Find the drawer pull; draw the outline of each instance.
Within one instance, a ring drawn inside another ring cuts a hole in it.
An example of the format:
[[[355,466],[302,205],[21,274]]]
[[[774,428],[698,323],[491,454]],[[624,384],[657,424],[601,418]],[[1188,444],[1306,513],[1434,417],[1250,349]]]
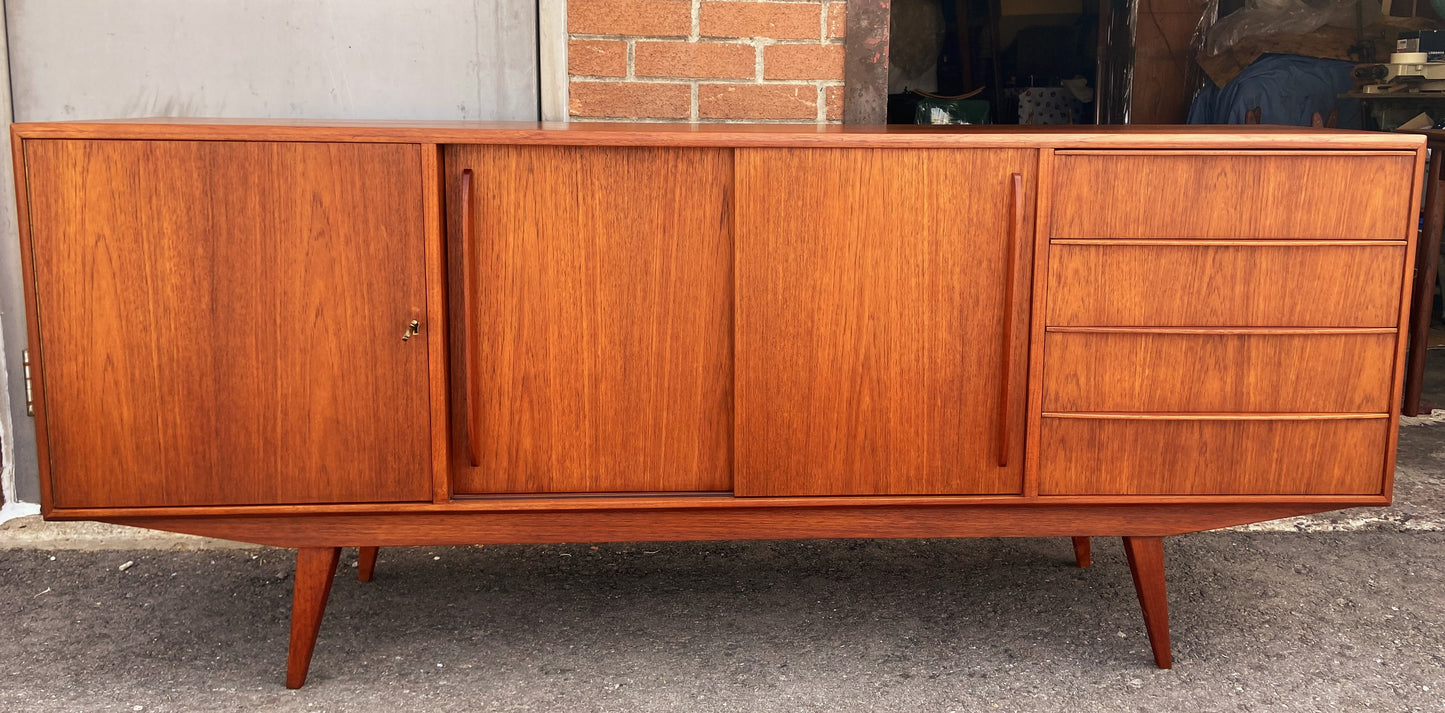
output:
[[[1016,315],[1016,276],[1020,235],[1023,231],[1024,215],[1023,182],[1021,173],[1013,173],[1011,177],[1011,212],[1007,247],[1005,300],[1003,314],[1002,375],[1000,389],[998,434],[998,466],[1008,467],[1011,441],[1011,405],[1013,390],[1013,370],[1014,338]]]
[[[419,333],[419,321],[415,319],[410,321],[401,338],[403,342],[409,341],[411,338]]]
[[[463,289],[462,293],[463,311],[463,352],[464,410],[468,458],[471,467],[478,467],[480,450],[477,409],[479,405],[476,392],[477,384],[477,363],[475,291],[475,284],[477,265],[472,209],[473,196],[472,187],[473,170],[464,168],[461,175],[461,199],[460,216],[462,241]]]

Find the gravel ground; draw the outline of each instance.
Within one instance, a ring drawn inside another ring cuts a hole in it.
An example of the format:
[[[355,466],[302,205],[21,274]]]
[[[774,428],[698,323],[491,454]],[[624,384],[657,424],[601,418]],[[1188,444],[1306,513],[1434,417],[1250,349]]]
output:
[[[0,640],[0,711],[953,711],[1445,711],[1445,533],[1268,533],[1222,532],[1166,540],[1176,668],[1154,669],[1118,540],[1097,540],[1094,567],[1077,570],[1066,539],[759,542],[384,549],[375,581],[362,585],[344,571],[333,592],[307,686],[295,692],[282,688],[292,555],[282,550],[0,550],[0,594],[11,632]]]

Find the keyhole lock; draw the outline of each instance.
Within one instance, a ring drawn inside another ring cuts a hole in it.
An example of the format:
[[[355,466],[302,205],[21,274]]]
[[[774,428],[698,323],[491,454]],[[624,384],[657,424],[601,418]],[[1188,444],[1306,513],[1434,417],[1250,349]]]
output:
[[[408,340],[419,333],[419,320],[411,320],[402,336],[402,342],[408,341]]]

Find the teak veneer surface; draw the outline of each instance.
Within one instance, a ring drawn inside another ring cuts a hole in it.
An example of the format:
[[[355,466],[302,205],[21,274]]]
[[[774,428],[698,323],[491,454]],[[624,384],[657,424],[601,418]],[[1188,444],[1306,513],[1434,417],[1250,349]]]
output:
[[[1021,493],[1027,340],[1015,339],[1011,353],[1002,354],[1003,335],[1010,321],[1020,331],[1027,322],[1027,299],[1007,299],[1008,270],[1026,274],[1025,224],[1011,246],[1014,173],[1025,187],[1034,183],[1036,157],[1021,149],[972,151],[749,149],[737,153],[736,493],[746,495]],[[1006,465],[1000,466],[999,429],[1007,439]],[[1007,422],[1001,422],[1000,397],[1012,402]],[[1019,199],[1032,203],[1032,189]]]
[[[1217,334],[1048,332],[1044,344],[1044,411],[1224,412],[1361,412],[1386,413],[1391,407],[1390,398],[1397,333],[1358,334]]]
[[[476,371],[478,393],[468,398],[454,390],[453,404],[472,409],[481,447],[479,467],[469,466],[465,441],[453,443],[454,493],[546,492],[714,491],[731,489],[732,349],[732,155],[715,149],[452,146],[445,150],[452,236],[460,236],[460,171],[472,169],[477,295],[464,295],[460,276],[451,279],[455,321],[463,318],[465,300],[474,300],[477,364],[465,365],[463,350],[454,351],[453,363]],[[452,265],[464,259],[460,245],[452,245]],[[454,411],[454,423],[463,424],[466,414]]]
[[[1397,327],[1407,247],[1403,244],[1367,245],[1224,245],[1054,244],[1049,249],[1047,324],[1090,326],[1228,326]]]
[[[1146,629],[1157,666],[1163,669],[1172,668],[1168,622],[1168,612],[1162,537],[1123,537],[1123,543],[1137,595],[1145,619]]]
[[[462,511],[316,515],[255,515],[196,517],[99,517],[113,523],[282,547],[381,546],[677,541],[755,539],[1101,536],[1126,534],[1166,536],[1337,509],[1354,501],[1322,499],[1314,502],[1153,503],[1132,505],[1106,502],[1081,506],[1060,506],[1020,500],[1011,505],[862,507],[790,508],[732,508],[713,510],[606,510],[479,513]]]
[[[754,124],[689,124],[585,122],[563,123],[511,122],[170,118],[156,118],[55,123],[21,123],[12,125],[12,134],[20,138],[79,138],[175,140],[403,142],[446,144],[535,144],[608,146],[811,147],[1095,148],[1189,150],[1281,149],[1302,150],[1355,149],[1417,151],[1425,145],[1425,137],[1416,135],[1275,126],[1005,126],[999,125],[959,127]]]
[[[1070,153],[1056,158],[1051,236],[1069,238],[1135,238],[1340,239],[1399,240],[1410,216],[1408,201],[1401,200],[1397,187],[1413,183],[1415,157],[1411,154],[1387,155],[1335,152],[1308,154],[1157,154]]]
[[[1040,441],[1040,493],[1044,495],[1137,494],[1371,494],[1383,492],[1391,419],[1385,417],[1296,420],[1261,419],[1177,419],[1059,418],[1044,416]]]
[[[400,341],[410,319],[426,322],[419,161],[417,146],[304,143],[33,141],[24,145],[39,341],[53,507],[101,507],[430,500],[427,357],[425,340]]]

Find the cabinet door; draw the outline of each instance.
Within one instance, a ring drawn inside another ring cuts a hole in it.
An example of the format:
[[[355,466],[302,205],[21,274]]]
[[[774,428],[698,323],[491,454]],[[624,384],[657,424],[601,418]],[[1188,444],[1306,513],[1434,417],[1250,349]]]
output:
[[[408,145],[306,143],[30,140],[24,145],[43,395],[42,411],[53,506],[65,508],[423,500],[430,496],[425,339],[400,339],[410,320],[425,321],[420,147]]]
[[[741,495],[1021,493],[1029,262],[1036,156],[1027,150],[916,150],[768,149],[738,151],[736,163],[738,193],[736,355],[736,492]],[[1015,198],[1015,173],[1022,190]]]
[[[446,153],[453,330],[453,488],[456,493],[718,491],[731,488],[731,154],[724,150],[646,148],[450,146]],[[462,194],[462,175],[469,169],[471,196]],[[469,263],[474,270],[470,292],[462,268]]]

